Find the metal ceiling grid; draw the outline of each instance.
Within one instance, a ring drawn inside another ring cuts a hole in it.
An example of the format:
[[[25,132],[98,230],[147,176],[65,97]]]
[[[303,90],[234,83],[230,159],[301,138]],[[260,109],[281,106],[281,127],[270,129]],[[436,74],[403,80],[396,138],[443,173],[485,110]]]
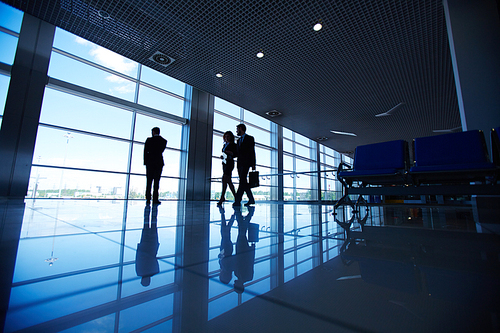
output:
[[[325,136],[331,138],[321,143],[342,152],[352,152],[357,145],[399,139],[410,140],[415,137],[433,135],[432,130],[459,127],[460,121],[444,14],[441,0],[342,1],[338,0],[309,1],[293,0],[246,1],[74,0],[7,0],[8,4],[145,65],[266,117],[265,112],[276,109],[284,114],[271,120],[308,137]],[[157,50],[175,59],[171,65],[165,67],[148,60]],[[405,105],[389,117],[374,117],[401,103]],[[356,133],[358,137],[333,135],[330,129]],[[311,28],[321,20],[324,29],[316,32]],[[264,58],[255,57],[258,51],[263,51]]]

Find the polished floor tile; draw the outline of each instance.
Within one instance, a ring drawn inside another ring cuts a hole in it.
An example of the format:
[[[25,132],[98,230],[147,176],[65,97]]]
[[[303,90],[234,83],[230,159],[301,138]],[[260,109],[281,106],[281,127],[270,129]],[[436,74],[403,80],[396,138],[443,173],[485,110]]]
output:
[[[164,201],[160,206],[146,206],[141,201],[83,200],[26,200],[22,202],[5,201],[0,204],[2,223],[2,307],[4,332],[305,332],[416,332],[429,331],[450,332],[471,331],[494,332],[499,329],[500,240],[497,231],[498,220],[480,220],[485,215],[472,205],[368,205],[354,211],[349,207],[341,207],[334,212],[332,205],[263,203],[234,210],[228,202],[222,208],[213,203]]]

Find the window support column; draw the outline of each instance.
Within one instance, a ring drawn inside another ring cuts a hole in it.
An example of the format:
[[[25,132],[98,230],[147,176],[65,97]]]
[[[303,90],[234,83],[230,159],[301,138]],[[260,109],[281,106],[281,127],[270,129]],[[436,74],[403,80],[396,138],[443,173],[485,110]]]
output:
[[[44,91],[48,78],[47,74],[55,30],[54,26],[30,15],[25,14],[23,19],[15,58],[11,72],[11,76],[0,133],[0,179],[0,197],[17,198],[24,198],[27,192],[40,114]]]

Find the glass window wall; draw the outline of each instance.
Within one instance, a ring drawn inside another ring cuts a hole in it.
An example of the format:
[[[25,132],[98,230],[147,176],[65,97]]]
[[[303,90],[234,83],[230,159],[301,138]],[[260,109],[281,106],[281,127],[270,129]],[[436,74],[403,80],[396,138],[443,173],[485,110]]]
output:
[[[90,89],[71,94],[71,87],[60,91],[56,81],[45,90],[28,193],[27,197],[40,198],[53,197],[131,199],[144,199],[144,189],[146,181],[143,159],[144,142],[151,134],[151,128],[159,127],[162,135],[168,140],[167,148],[163,154],[165,163],[160,184],[160,199],[178,199],[181,158],[181,139],[182,125],[168,120],[168,115],[183,115],[185,85],[162,74],[157,74],[148,69],[141,71],[141,66],[123,57],[57,28],[49,70],[49,76],[68,82],[73,85]],[[167,111],[165,118],[159,113],[151,115],[141,109],[136,109],[127,102],[121,104],[115,99],[103,97],[95,98],[95,91],[131,102],[143,104],[160,111]],[[143,84],[136,78],[140,71],[149,83]],[[162,97],[168,108],[158,107],[158,96]],[[154,87],[155,83],[161,82],[159,75],[165,79],[161,87]],[[73,71],[66,71],[70,63]],[[163,91],[172,87],[173,92]],[[154,93],[148,97],[148,90]],[[140,94],[135,90],[140,86]]]

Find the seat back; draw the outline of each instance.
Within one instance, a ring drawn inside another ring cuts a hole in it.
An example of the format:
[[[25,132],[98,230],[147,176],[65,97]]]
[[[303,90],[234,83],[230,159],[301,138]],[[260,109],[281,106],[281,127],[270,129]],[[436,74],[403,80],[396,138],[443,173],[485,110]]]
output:
[[[491,135],[490,133],[491,138],[492,152],[492,161],[495,165],[500,166],[500,127],[496,127],[491,130]]]
[[[479,130],[469,131],[424,137],[414,139],[414,165],[418,167],[450,165],[462,165],[488,163],[489,161],[486,145],[483,132]]]
[[[406,141],[402,140],[393,141],[364,145],[356,147],[353,169],[357,171],[362,170],[399,169],[405,169],[408,161],[408,145]]]

